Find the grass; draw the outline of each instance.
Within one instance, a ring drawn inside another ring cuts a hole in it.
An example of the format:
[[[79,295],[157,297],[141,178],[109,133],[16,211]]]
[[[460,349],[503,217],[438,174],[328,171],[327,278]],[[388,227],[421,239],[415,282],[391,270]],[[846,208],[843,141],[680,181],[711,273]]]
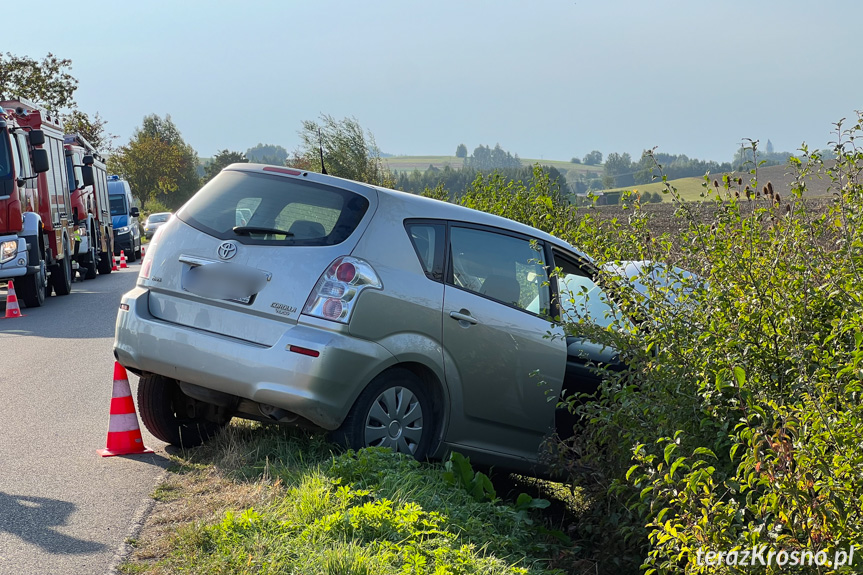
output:
[[[701,201],[705,199],[702,195],[705,191],[702,185],[705,181],[700,177],[691,177],[668,181],[672,186],[676,187],[681,197],[687,201]],[[661,181],[648,184],[637,185],[621,188],[616,188],[608,190],[604,190],[604,193],[619,192],[629,190],[637,190],[640,192],[659,192],[663,198],[663,202],[672,202],[673,200],[671,193],[662,193],[666,188],[665,184]]]
[[[543,574],[571,572],[576,564],[573,551],[563,533],[550,528],[538,511],[547,504],[524,494],[518,506],[494,497],[477,499],[451,478],[442,464],[424,464],[380,448],[336,454],[321,434],[242,422],[233,424],[209,445],[174,456],[171,473],[152,495],[158,501],[129,558],[121,565],[120,573],[172,574],[189,573],[418,574]],[[572,508],[580,505],[576,496]]]

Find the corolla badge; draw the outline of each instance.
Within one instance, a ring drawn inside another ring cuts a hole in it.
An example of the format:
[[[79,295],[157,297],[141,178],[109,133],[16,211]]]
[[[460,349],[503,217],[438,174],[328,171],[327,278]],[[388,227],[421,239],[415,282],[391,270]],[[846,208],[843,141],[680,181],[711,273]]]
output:
[[[228,260],[234,257],[238,250],[237,244],[231,241],[226,241],[219,245],[218,250],[218,257],[223,260]]]

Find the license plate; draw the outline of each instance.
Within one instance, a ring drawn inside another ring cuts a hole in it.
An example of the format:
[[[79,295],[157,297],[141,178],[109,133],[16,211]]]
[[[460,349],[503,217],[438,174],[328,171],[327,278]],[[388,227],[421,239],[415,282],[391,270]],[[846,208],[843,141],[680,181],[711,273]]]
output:
[[[252,302],[255,296],[266,284],[267,278],[265,274],[257,270],[235,265],[215,263],[211,264],[191,266],[183,276],[182,288],[186,291],[205,298],[234,302],[248,305]]]

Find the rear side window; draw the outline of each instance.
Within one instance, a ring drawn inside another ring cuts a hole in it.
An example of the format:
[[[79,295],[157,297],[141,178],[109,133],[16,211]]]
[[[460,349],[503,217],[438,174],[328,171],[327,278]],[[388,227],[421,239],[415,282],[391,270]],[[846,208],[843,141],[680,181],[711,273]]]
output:
[[[444,252],[446,225],[441,223],[415,222],[406,222],[405,227],[420,262],[427,277],[436,281],[443,281],[444,271]]]
[[[343,189],[272,175],[231,171],[224,171],[205,186],[178,212],[177,217],[197,229],[221,239],[232,239],[244,244],[324,246],[341,243],[351,235],[368,209],[370,203],[363,196]]]

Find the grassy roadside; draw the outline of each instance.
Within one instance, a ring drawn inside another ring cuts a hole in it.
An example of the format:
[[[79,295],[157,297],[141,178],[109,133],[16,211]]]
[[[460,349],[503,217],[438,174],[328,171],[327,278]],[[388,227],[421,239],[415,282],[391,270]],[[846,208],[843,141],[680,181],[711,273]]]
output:
[[[124,574],[211,574],[258,573],[349,574],[542,574],[575,572],[579,566],[573,547],[563,534],[545,521],[538,511],[547,504],[528,495],[514,496],[512,503],[504,503],[489,489],[469,492],[472,479],[482,477],[468,468],[456,466],[448,476],[443,464],[422,464],[382,449],[336,454],[322,436],[301,431],[240,422],[204,447],[175,455],[171,472],[152,495],[158,502],[137,540],[130,542],[134,550],[118,571]]]

